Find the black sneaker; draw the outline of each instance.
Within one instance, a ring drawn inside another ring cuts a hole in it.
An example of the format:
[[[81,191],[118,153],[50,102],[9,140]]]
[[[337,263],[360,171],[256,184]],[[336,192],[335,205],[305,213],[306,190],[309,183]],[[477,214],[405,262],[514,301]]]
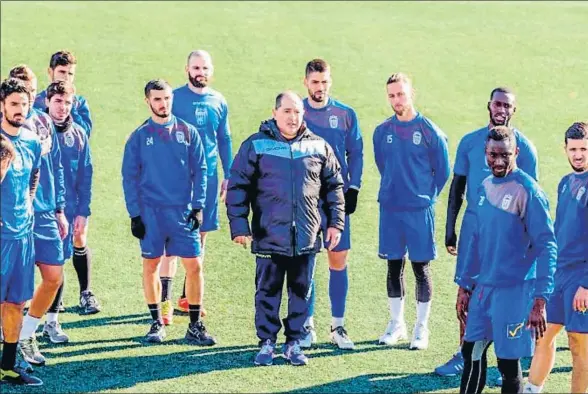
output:
[[[161,343],[166,336],[166,334],[164,326],[162,322],[157,320],[152,323],[150,330],[147,334],[145,338],[146,342],[155,343]]]
[[[4,370],[0,369],[0,383],[7,383],[16,385],[37,386],[43,386],[43,381],[36,377],[31,375],[25,371],[19,368],[15,368],[12,370]]]
[[[95,314],[101,311],[101,307],[98,301],[94,295],[90,290],[85,290],[80,295],[80,303],[79,305],[81,310],[80,315],[88,315]]]
[[[36,339],[35,335],[31,336],[33,337],[27,339],[19,340],[19,348],[22,355],[24,359],[29,363],[38,366],[44,366],[46,361],[44,356],[40,353]]]
[[[216,344],[215,338],[210,335],[207,331],[201,320],[197,322],[189,324],[188,329],[185,336],[189,343],[194,344],[200,346],[212,346]]]

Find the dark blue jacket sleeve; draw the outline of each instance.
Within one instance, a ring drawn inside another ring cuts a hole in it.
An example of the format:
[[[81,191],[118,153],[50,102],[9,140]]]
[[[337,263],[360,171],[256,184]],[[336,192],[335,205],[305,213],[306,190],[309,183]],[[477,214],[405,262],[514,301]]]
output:
[[[78,181],[77,185],[78,203],[78,208],[75,216],[82,216],[87,217],[91,215],[90,205],[92,194],[92,189],[93,167],[89,142],[86,137],[80,157],[78,167]]]
[[[71,113],[73,121],[82,127],[86,132],[89,139],[91,134],[93,124],[92,123],[89,106],[85,98],[81,96],[76,96],[77,101],[77,105],[73,106]]]
[[[327,227],[333,227],[343,231],[345,226],[345,203],[343,191],[344,184],[341,174],[340,167],[330,145],[325,142],[326,150],[326,158],[321,173],[321,191],[324,196],[323,200],[326,206],[327,218]]]
[[[346,149],[347,161],[349,168],[349,187],[354,188],[359,190],[361,186],[361,182],[363,167],[363,141],[356,113],[352,110],[350,110],[351,124],[351,129],[347,132],[345,141]]]
[[[56,131],[52,123],[51,125],[52,141],[52,150],[51,152],[54,175],[54,180],[56,209],[60,210],[64,210],[66,203],[65,199],[66,197],[66,191],[64,175],[64,171],[61,160],[61,151]]]
[[[228,117],[228,106],[226,102],[223,102],[222,110],[223,110],[218,129],[216,134],[217,138],[218,149],[223,168],[224,179],[228,179],[230,175],[230,171],[232,164],[233,157],[232,150],[232,145],[230,129]]]
[[[122,166],[122,183],[126,206],[128,212],[130,217],[135,217],[141,215],[140,206],[139,185],[142,168],[140,160],[140,154],[139,137],[138,133],[133,132],[128,139],[125,145]]]
[[[554,277],[557,260],[557,247],[553,224],[549,212],[549,204],[547,199],[542,191],[538,191],[531,195],[527,205],[527,211],[525,217],[525,225],[531,240],[531,248],[532,254],[530,258],[536,259],[536,267],[537,275],[535,287],[535,297],[547,300],[553,291],[554,285]]]
[[[437,190],[437,194],[441,193],[450,175],[450,168],[447,138],[440,130],[435,135],[436,141],[432,147],[431,156],[434,174],[435,183]]]
[[[190,168],[192,184],[192,199],[191,204],[193,209],[203,209],[204,207],[206,197],[207,177],[207,167],[203,144],[199,134],[195,128],[190,127],[190,143],[189,152]]]
[[[462,259],[463,263],[461,268],[461,272],[456,271],[454,281],[458,286],[471,291],[474,287],[478,276],[480,272],[481,263],[480,258],[479,245],[478,216],[477,205],[474,209],[475,214],[472,223],[474,230],[471,238],[466,242],[470,243],[464,252],[467,255]]]
[[[378,126],[373,133],[373,144],[374,154],[376,165],[381,176],[384,174],[384,167],[385,159],[381,149],[380,132]]]
[[[520,140],[518,141],[519,145],[519,155],[517,159],[517,166],[522,170],[533,178],[537,181],[539,180],[539,176],[538,161],[537,151],[534,145],[526,138],[521,136]]]
[[[252,196],[254,192],[253,188],[255,183],[254,176],[257,164],[257,156],[253,148],[250,140],[248,138],[241,146],[233,162],[231,169],[226,200],[227,214],[229,221],[231,240],[238,236],[247,236],[251,234],[248,217],[249,217]]]

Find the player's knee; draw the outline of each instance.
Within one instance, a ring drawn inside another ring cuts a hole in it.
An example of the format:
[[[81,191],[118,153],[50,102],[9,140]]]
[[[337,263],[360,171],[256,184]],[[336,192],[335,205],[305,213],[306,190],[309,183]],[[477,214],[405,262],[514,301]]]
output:
[[[475,343],[476,342],[472,342],[464,341],[461,350],[462,355],[465,361],[471,362],[472,360],[473,351]]]
[[[583,370],[588,369],[588,334],[574,333],[568,333],[568,340],[570,351],[575,365],[580,364],[577,366],[583,366]]]
[[[336,271],[341,271],[345,269],[347,265],[347,257],[348,251],[334,252],[330,251],[332,252],[328,252],[328,256],[329,266],[330,269]]]
[[[497,365],[499,370],[503,376],[505,381],[509,381],[518,380],[521,375],[522,377],[522,371],[519,359],[503,359],[497,358]]]
[[[85,231],[81,232],[83,233],[78,233],[74,234],[73,239],[73,241],[74,247],[79,248],[83,248],[87,246],[87,235]]]
[[[200,276],[202,273],[203,269],[202,265],[202,261],[199,259],[186,259],[188,260],[184,261],[184,265],[186,272],[187,276],[193,277],[196,276]]]

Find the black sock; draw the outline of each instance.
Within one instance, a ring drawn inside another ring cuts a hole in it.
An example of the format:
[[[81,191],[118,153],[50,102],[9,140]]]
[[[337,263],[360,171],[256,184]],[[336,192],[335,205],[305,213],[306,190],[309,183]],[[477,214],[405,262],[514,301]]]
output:
[[[185,276],[184,281],[183,288],[181,298],[186,298],[186,278]]]
[[[74,246],[74,251],[72,259],[73,264],[77,274],[80,288],[80,293],[89,290],[90,281],[91,263],[91,255],[89,249],[86,247],[79,248]]]
[[[523,381],[522,370],[519,359],[503,359],[497,358],[497,362],[498,368],[501,373],[503,380],[501,389],[501,393],[518,393],[522,392]]]
[[[189,304],[189,310],[190,322],[193,323],[198,322],[200,319],[200,315],[201,305],[195,305]]]
[[[158,321],[162,322],[161,304],[159,303],[155,303],[157,304],[148,304],[148,308],[149,308],[152,319]]]
[[[61,304],[63,296],[63,292],[65,283],[65,278],[64,276],[63,281],[56,294],[52,304],[48,310],[47,313],[58,313],[59,311],[59,305]]]
[[[171,299],[172,293],[172,279],[174,278],[168,277],[161,277],[162,288],[161,301],[164,302]]]
[[[13,370],[16,360],[17,342],[13,343],[9,343],[5,341],[3,343],[3,350],[2,355],[1,364],[0,368],[5,371],[9,370]]]

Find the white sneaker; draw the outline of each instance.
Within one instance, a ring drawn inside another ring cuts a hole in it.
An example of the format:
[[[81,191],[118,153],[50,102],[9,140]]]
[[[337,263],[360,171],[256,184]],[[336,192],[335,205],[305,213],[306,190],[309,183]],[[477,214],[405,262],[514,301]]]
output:
[[[305,329],[307,330],[307,334],[299,341],[299,346],[304,349],[309,349],[313,346],[311,345],[317,342],[317,337],[316,332],[313,326],[306,326]]]
[[[423,325],[418,325],[418,324],[414,327],[412,339],[409,348],[413,350],[424,350],[428,348],[429,340],[429,331],[427,327]]]
[[[341,326],[334,329],[331,329],[330,337],[332,343],[337,345],[339,349],[346,350],[354,350],[354,344],[348,336],[346,330]]]
[[[383,344],[389,346],[393,346],[401,340],[405,340],[409,337],[407,335],[406,324],[403,322],[399,322],[394,320],[390,320],[387,327],[385,332],[379,339],[379,344]]]

